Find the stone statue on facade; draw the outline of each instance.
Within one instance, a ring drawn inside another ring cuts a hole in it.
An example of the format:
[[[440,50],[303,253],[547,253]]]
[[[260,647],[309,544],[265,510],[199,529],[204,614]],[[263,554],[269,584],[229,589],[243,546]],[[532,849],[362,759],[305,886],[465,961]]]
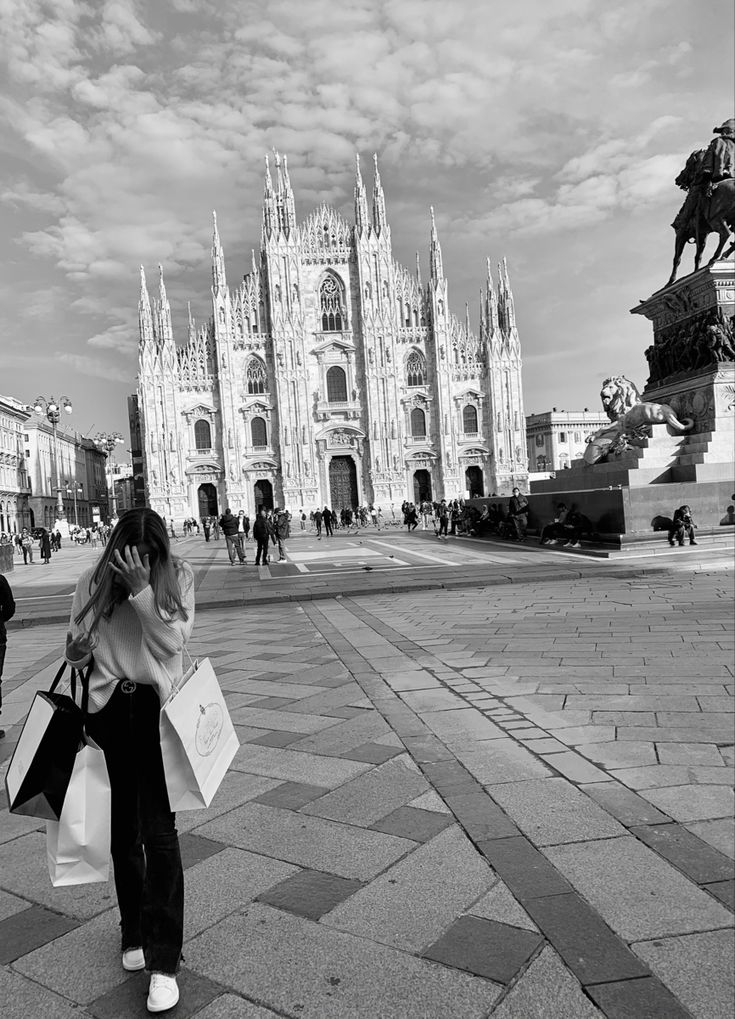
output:
[[[719,243],[710,264],[721,257],[728,258],[735,250],[735,242],[724,252],[725,246],[735,232],[735,118],[731,118],[713,130],[716,136],[707,148],[693,151],[674,183],[688,194],[672,225],[675,231],[675,250],[672,271],[667,286],[675,280],[685,244],[692,241],[695,245],[695,271],[699,269],[707,237],[712,232],[719,234]]]
[[[587,465],[593,465],[642,443],[644,439],[650,437],[653,424],[665,424],[676,432],[685,432],[693,427],[694,421],[689,417],[680,422],[670,405],[643,401],[637,387],[624,376],[613,376],[603,382],[601,393],[603,408],[612,423],[600,429],[590,437],[583,458]]]

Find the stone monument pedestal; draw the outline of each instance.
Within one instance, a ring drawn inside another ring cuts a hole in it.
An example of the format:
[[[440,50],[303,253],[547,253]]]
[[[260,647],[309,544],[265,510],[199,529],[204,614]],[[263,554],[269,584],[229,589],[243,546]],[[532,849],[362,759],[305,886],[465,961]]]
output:
[[[654,343],[646,352],[651,374],[641,400],[671,406],[679,420],[693,419],[693,426],[682,434],[665,425],[653,425],[651,437],[635,440],[635,446],[592,466],[580,460],[552,479],[531,483],[531,517],[553,519],[553,506],[560,501],[575,505],[594,522],[602,537],[622,546],[652,534],[655,517],[671,517],[676,506],[689,503],[700,530],[717,529],[727,519],[735,488],[735,352],[733,333],[735,311],[735,265],[731,260],[714,263],[658,291],[631,311],[645,316],[653,323]]]

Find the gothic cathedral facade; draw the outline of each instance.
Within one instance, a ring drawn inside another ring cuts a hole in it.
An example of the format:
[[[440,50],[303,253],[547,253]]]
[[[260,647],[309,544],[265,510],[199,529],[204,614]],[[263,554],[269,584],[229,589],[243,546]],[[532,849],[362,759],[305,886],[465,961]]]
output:
[[[500,264],[497,292],[488,265],[486,286],[481,296],[479,337],[450,312],[440,245],[432,210],[429,279],[422,285],[418,260],[415,275],[394,260],[377,160],[370,211],[358,161],[354,192],[354,225],[325,205],[298,225],[286,159],[275,154],[275,185],[267,159],[260,257],[236,289],[229,289],[215,215],[212,254],[212,318],[198,329],[190,315],[188,342],[178,348],[161,270],[158,300],[150,300],[141,266],[138,404],[148,505],[171,520],[221,513],[227,506],[253,514],[261,505],[285,507],[293,512],[329,505],[335,510],[367,504],[381,505],[384,515],[403,502],[507,493],[527,479],[527,456],[521,380],[521,351],[506,264]]]

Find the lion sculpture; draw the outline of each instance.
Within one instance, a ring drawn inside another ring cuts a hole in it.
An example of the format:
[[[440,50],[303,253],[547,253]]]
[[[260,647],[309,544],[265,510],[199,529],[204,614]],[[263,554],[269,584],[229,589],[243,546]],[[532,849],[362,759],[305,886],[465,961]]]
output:
[[[586,465],[592,465],[631,447],[631,443],[651,435],[651,427],[656,424],[665,424],[676,432],[685,432],[693,427],[694,421],[689,417],[680,422],[670,405],[642,401],[638,388],[624,376],[614,376],[604,380],[600,395],[604,409],[611,421],[611,425],[600,429],[589,440],[584,455]]]

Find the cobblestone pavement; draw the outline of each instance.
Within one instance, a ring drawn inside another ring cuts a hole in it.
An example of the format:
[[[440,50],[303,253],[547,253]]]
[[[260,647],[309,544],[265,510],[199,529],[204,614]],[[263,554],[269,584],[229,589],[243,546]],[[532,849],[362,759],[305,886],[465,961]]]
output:
[[[172,1016],[208,1019],[444,1019],[456,1016],[501,1019],[720,1019],[733,1012],[733,730],[732,573],[681,573],[636,579],[615,577],[343,598],[200,612],[192,651],[214,661],[243,745],[210,809],[178,814],[188,889],[182,1001]],[[121,970],[112,885],[51,889],[46,872],[43,822],[0,812],[0,997],[4,1019],[143,1016],[146,977]],[[65,627],[54,623],[11,632],[5,681],[8,754],[34,690],[49,684]]]

